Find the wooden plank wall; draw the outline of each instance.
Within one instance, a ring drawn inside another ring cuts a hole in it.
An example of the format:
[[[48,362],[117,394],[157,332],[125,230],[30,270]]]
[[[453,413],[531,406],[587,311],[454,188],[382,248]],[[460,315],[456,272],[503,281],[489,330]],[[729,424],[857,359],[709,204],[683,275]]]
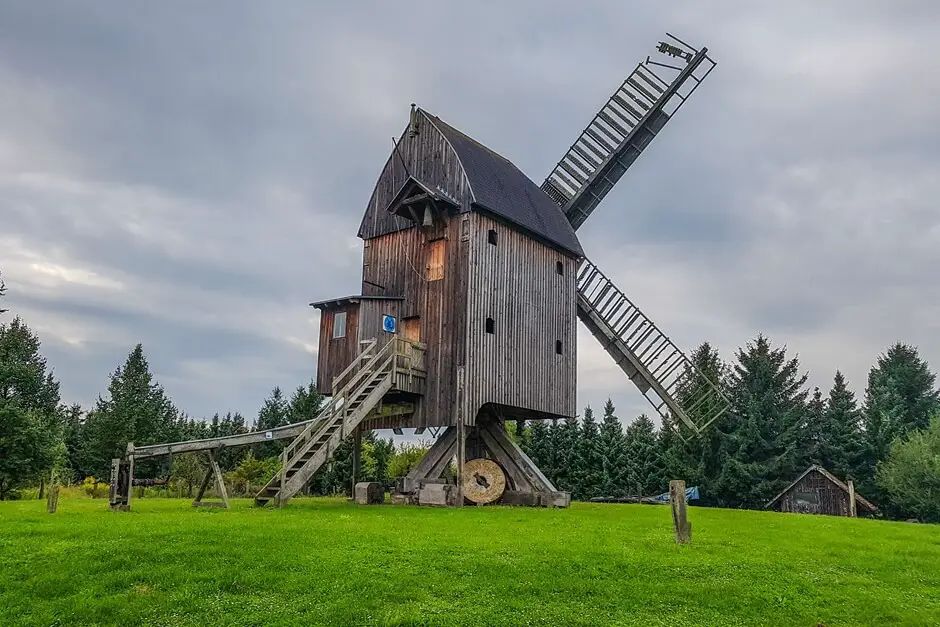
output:
[[[849,516],[849,501],[847,493],[820,473],[814,470],[808,474],[782,496],[774,506],[778,511],[787,512],[821,514],[844,516]],[[797,503],[796,496],[797,492],[817,494],[819,505]]]
[[[320,331],[317,373],[317,389],[322,394],[332,394],[332,378],[340,374],[359,353],[358,339],[359,311],[359,306],[354,304],[342,309],[331,309],[321,311]],[[344,310],[347,314],[345,338],[332,339],[335,313]]]
[[[370,295],[404,296],[404,300],[398,303],[399,320],[417,316],[419,320],[420,340],[429,346],[425,360],[428,370],[425,399],[418,403],[412,426],[447,426],[456,422],[456,365],[464,362],[466,311],[467,241],[461,241],[460,230],[463,216],[457,215],[432,228],[415,227],[369,239],[365,248],[363,268],[363,293]],[[363,338],[367,336],[366,325],[381,324],[380,315],[375,323],[363,321]],[[432,263],[440,266],[435,274],[429,272]],[[443,248],[443,264],[437,262]]]
[[[470,424],[484,403],[493,403],[561,416],[574,416],[576,412],[576,373],[577,369],[576,324],[576,260],[481,213],[470,215],[470,252],[469,263],[467,388],[465,414]],[[495,323],[495,334],[485,333],[485,320],[491,317]],[[497,231],[497,245],[488,244],[489,230]],[[555,340],[562,340],[562,355],[556,355]],[[556,265],[560,260],[564,275],[557,274]]]
[[[377,350],[381,350],[393,336],[383,330],[383,316],[388,315],[396,317],[400,321],[400,313],[402,301],[381,299],[377,300],[364,299],[361,303],[358,323],[359,333],[359,342],[375,338],[377,342]]]

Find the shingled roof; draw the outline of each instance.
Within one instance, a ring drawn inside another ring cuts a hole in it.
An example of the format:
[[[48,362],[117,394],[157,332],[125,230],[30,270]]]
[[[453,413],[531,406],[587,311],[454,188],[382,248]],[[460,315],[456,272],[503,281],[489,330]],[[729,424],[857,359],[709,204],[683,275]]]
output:
[[[434,116],[423,111],[453,147],[469,180],[474,202],[479,208],[516,225],[579,257],[585,256],[574,230],[559,206],[529,178],[510,161]]]

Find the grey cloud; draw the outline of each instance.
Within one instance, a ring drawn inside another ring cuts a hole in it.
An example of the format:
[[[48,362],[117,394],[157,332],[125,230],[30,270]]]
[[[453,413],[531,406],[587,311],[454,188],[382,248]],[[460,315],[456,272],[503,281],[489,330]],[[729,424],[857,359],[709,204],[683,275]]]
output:
[[[250,417],[272,385],[294,386],[313,376],[317,318],[307,302],[356,291],[361,251],[354,234],[376,178],[415,101],[504,155],[537,181],[544,176],[617,84],[667,30],[711,50],[720,65],[579,233],[585,250],[683,347],[711,339],[726,357],[761,329],[799,353],[822,386],[840,366],[859,388],[865,371],[884,344],[899,339],[919,343],[927,359],[940,360],[931,314],[937,311],[937,190],[939,66],[926,47],[940,25],[940,12],[934,2],[845,2],[758,4],[688,2],[639,7],[603,2],[486,4],[280,3],[277,9],[244,1],[204,7],[188,3],[0,2],[0,257],[13,308],[42,330],[47,352],[70,396],[91,401],[136,341],[142,341],[161,380],[180,406],[197,415],[238,408]],[[582,329],[579,401],[599,411],[610,394],[626,420],[646,408],[644,400]]]

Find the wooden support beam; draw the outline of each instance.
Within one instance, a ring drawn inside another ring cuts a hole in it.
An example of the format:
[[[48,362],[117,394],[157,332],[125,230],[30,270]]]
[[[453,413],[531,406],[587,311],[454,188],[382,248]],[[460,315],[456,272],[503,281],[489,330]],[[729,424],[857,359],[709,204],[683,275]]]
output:
[[[353,438],[352,465],[351,494],[355,499],[356,493],[356,487],[360,473],[361,457],[361,441],[362,431],[360,426],[358,426],[354,429]]]
[[[457,439],[457,427],[448,427],[434,443],[425,455],[406,476],[402,482],[401,489],[406,492],[410,492],[419,488],[422,482],[440,478],[446,468],[455,455]]]
[[[679,544],[688,544],[691,540],[691,524],[687,519],[687,509],[685,480],[671,480],[669,487],[669,495],[675,534],[675,541]]]
[[[295,439],[313,420],[292,424],[267,430],[199,440],[144,446],[134,448],[129,446],[129,457],[146,458],[167,455],[171,453],[177,454],[187,452],[214,450],[257,443],[274,440]]]
[[[857,517],[856,500],[856,496],[854,484],[854,480],[848,480],[847,482],[849,503],[849,517]]]
[[[213,451],[209,450],[207,453],[210,463],[196,498],[191,505],[194,507],[218,507],[228,509],[229,505],[227,496],[227,492],[221,470],[215,458]],[[219,502],[202,501],[209,483],[213,477],[216,479],[216,488],[222,501]]]
[[[498,420],[487,420],[480,423],[480,430],[487,448],[491,454],[503,467],[514,481],[518,480],[522,485],[514,489],[541,492],[556,492],[557,489],[535,464],[509,436],[502,421]]]

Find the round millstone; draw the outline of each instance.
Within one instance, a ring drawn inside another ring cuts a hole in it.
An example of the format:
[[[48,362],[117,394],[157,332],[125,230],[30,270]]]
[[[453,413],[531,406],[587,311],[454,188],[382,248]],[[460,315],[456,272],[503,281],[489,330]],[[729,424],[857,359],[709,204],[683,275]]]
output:
[[[489,459],[477,458],[465,462],[462,482],[463,494],[466,499],[477,504],[487,504],[495,502],[503,495],[506,484],[506,478],[504,472],[497,463]]]

